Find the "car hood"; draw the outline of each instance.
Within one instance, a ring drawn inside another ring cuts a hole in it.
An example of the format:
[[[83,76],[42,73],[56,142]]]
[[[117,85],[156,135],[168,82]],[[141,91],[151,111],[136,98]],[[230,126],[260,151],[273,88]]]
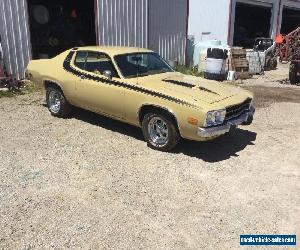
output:
[[[188,101],[201,101],[207,103],[212,104],[236,95],[243,91],[239,88],[222,83],[205,79],[198,77],[185,75],[177,72],[170,72],[172,73],[167,73],[144,77],[141,77],[137,79],[138,84],[149,89],[160,92],[164,94],[172,96]]]

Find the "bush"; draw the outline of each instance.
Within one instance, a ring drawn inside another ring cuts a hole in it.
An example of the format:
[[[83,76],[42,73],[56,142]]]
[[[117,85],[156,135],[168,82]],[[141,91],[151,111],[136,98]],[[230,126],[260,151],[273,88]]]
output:
[[[184,74],[189,75],[200,77],[203,77],[204,75],[204,73],[202,72],[197,72],[199,71],[195,68],[191,68],[187,66],[182,65],[178,65],[176,68],[176,72],[177,71]]]

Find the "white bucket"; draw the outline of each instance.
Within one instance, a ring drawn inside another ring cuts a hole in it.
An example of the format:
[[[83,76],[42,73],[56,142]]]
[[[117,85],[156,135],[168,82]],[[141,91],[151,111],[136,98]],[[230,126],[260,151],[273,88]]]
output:
[[[213,74],[225,74],[226,62],[227,61],[223,59],[219,59],[207,58],[206,61],[205,72]]]
[[[234,81],[236,77],[236,72],[234,71],[229,71],[228,73],[227,80],[230,81]]]

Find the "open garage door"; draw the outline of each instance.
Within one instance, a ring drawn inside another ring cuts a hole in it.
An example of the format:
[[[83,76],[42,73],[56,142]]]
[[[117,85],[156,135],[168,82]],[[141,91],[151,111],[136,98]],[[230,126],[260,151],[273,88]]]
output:
[[[270,37],[270,32],[272,13],[272,5],[268,4],[252,4],[241,2],[236,3],[235,16],[234,34],[233,45],[235,46],[239,46],[247,48],[253,48],[255,38],[260,37]]]
[[[285,7],[283,8],[282,19],[281,30],[281,34],[288,34],[300,26],[300,9]]]
[[[96,45],[95,16],[95,11],[94,0],[33,0],[28,0],[28,5],[32,50],[33,59],[52,57],[67,49],[77,46],[90,45]]]

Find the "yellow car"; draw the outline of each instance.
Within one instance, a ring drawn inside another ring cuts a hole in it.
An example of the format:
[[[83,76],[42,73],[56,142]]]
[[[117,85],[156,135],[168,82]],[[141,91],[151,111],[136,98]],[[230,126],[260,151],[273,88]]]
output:
[[[170,151],[177,145],[181,138],[199,141],[210,140],[228,132],[231,128],[241,124],[251,124],[255,110],[252,103],[253,95],[247,91],[240,88],[175,72],[159,55],[147,49],[123,47],[103,47],[94,46],[88,47],[73,48],[51,59],[33,60],[29,63],[26,73],[28,80],[43,85],[46,90],[46,99],[49,110],[53,116],[62,117],[69,115],[73,106],[89,110],[142,128],[145,139],[151,148],[163,151]]]

